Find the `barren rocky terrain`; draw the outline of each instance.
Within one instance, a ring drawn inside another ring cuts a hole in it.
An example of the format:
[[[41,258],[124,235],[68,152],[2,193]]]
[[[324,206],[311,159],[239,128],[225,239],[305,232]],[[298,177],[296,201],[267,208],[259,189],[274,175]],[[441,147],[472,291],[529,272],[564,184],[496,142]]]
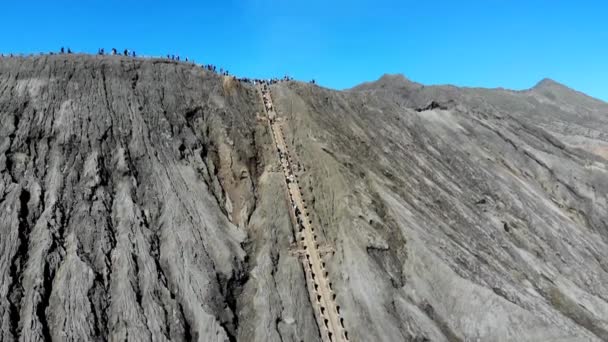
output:
[[[111,56],[57,55],[25,58],[0,58],[0,320],[2,341],[321,341],[298,249],[280,164],[257,87],[212,73],[192,64]],[[323,256],[350,341],[608,341],[608,105],[548,79],[525,91],[420,85],[393,74],[342,92],[294,81],[270,85],[273,103],[299,170],[297,174],[320,246],[332,251]]]

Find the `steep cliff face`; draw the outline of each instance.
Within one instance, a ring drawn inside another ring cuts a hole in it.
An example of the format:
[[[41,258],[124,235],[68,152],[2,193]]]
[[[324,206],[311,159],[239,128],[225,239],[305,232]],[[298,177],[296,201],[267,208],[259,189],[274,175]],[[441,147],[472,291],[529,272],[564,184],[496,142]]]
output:
[[[71,55],[0,59],[0,302],[1,340],[83,340],[318,341],[320,336],[297,251],[282,175],[258,89],[183,63],[118,57]],[[548,80],[525,92],[423,86],[400,77],[389,76],[342,93],[292,81],[273,85],[270,90],[289,145],[301,168],[298,175],[322,249],[332,252],[323,255],[351,341],[468,341],[608,340],[608,248],[607,211],[608,105]]]
[[[1,59],[0,64],[0,298],[1,340],[92,340],[224,340],[255,335],[258,340],[298,339],[315,340],[318,336],[298,260],[275,247],[279,244],[289,245],[291,229],[284,199],[274,196],[282,184],[264,173],[274,155],[266,128],[255,119],[263,109],[256,90],[186,64],[112,57],[52,56],[30,59]]]

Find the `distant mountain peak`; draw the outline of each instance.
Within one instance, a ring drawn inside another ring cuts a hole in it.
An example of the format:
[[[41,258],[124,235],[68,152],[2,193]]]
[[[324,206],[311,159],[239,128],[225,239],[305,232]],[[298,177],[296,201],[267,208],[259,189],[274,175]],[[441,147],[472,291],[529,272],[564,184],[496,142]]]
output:
[[[385,73],[377,80],[380,81],[386,81],[390,80],[391,81],[395,81],[412,82],[402,74],[401,73],[393,74]]]
[[[563,101],[565,97],[568,97],[570,102],[574,103],[575,100],[578,104],[582,103],[579,101],[590,101],[594,105],[598,103],[606,104],[603,101],[592,97],[582,92],[576,90],[554,80],[548,78],[544,78],[535,85],[535,86],[529,90],[534,93],[539,94],[552,99],[561,98]]]
[[[407,78],[402,74],[383,74],[378,80],[364,83],[352,88],[354,90],[365,90],[385,88],[413,88],[420,87],[420,84],[412,81]]]
[[[548,78],[544,78],[535,85],[532,89],[547,89],[559,87],[560,88],[568,88],[568,87],[552,79]]]

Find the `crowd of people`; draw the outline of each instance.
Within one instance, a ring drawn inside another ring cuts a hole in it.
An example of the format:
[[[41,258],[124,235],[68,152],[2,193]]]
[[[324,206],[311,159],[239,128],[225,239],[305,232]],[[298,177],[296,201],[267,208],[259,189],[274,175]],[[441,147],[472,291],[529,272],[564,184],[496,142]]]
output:
[[[238,81],[245,83],[255,84],[270,85],[282,82],[292,81],[294,77],[285,76],[282,78],[258,79],[254,78],[237,78]]]
[[[282,78],[261,79],[244,77],[238,78],[236,76],[232,76],[227,69],[222,68],[212,64],[200,64],[200,67],[208,71],[224,76],[231,76],[236,80],[243,83],[256,84],[267,84],[269,85],[281,82],[291,81],[294,79],[287,75]],[[195,64],[195,62],[189,60],[187,56],[182,60],[178,54],[167,54],[165,59],[178,62],[182,61]],[[129,57],[137,57],[136,52],[125,48],[122,55]],[[111,55],[120,55],[116,48],[111,48]],[[103,47],[98,50],[98,55],[105,55],[105,51]],[[62,54],[65,52],[63,46],[60,50]],[[68,47],[68,53],[72,53],[70,49]]]
[[[263,87],[262,95],[264,104],[266,109],[269,114],[270,115],[273,110],[272,102],[271,101],[269,96],[267,92],[267,86],[264,82]],[[272,115],[271,118],[271,124],[272,122]],[[280,149],[279,152],[280,153],[281,153]]]
[[[132,57],[137,57],[136,52],[132,50],[126,49],[124,49],[122,54],[123,56]],[[116,48],[112,48],[111,51],[111,55],[120,55],[120,54]],[[100,48],[99,50],[98,48],[98,55],[105,55],[105,50],[104,48]]]
[[[294,78],[287,75],[281,78],[276,78],[264,79],[243,77],[239,78],[230,74],[228,70],[223,68],[219,68],[212,64],[200,64],[199,66],[205,70],[224,76],[232,76],[234,80],[244,83],[252,84],[269,85],[276,84],[276,83],[292,81]],[[134,50],[124,49],[121,54],[117,48],[112,48],[108,54],[104,48],[99,48],[97,54],[102,56],[106,55],[132,57],[134,58],[139,57]],[[188,57],[181,59],[179,55],[175,54],[168,54],[164,57],[160,57],[171,61],[191,63],[197,65],[194,61],[189,60]],[[61,47],[58,53],[61,54],[73,54],[73,51],[68,47]],[[310,84],[316,84],[315,80],[311,80]],[[5,56],[14,57],[15,55],[11,53],[11,54]],[[50,52],[51,56],[57,53],[55,52]],[[3,57],[6,55],[2,54],[0,56]]]

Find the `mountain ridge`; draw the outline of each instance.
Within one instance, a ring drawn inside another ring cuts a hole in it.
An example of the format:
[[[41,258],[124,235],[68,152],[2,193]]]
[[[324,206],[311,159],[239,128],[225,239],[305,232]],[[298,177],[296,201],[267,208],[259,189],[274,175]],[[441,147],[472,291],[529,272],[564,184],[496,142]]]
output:
[[[600,102],[607,103],[606,101],[592,96],[549,78],[544,78],[529,88],[520,90],[516,90],[502,87],[490,87],[492,88],[473,86],[458,86],[451,84],[423,84],[411,80],[401,73],[395,74],[384,74],[374,81],[367,81],[350,88],[344,90],[349,91],[359,91],[392,88],[401,88],[409,90],[413,90],[425,87],[449,87],[461,89],[471,89],[492,90],[501,91],[520,92],[563,91],[584,95],[589,98]]]
[[[294,80],[268,84],[274,123],[288,151],[277,150],[259,87],[185,63],[114,56],[55,55],[30,58],[0,58],[0,237],[0,340],[74,340],[323,341],[323,320],[316,320],[314,290],[304,269],[297,224],[293,223],[282,161],[288,158],[321,255],[332,298],[351,341],[557,340],[598,341],[608,340],[608,268],[603,260],[608,260],[608,120],[606,104],[545,81],[536,90],[524,91],[420,85],[399,75],[380,78],[385,88],[337,91]]]

